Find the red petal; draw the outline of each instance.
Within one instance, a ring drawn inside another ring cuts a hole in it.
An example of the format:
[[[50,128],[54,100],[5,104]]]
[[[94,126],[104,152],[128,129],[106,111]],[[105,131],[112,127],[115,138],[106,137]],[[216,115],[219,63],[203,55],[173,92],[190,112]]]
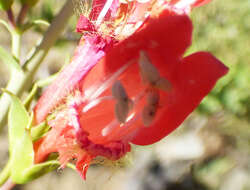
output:
[[[35,114],[35,122],[39,123],[44,120],[51,110],[60,103],[65,96],[84,78],[86,74],[104,55],[105,48],[107,47],[107,44],[111,44],[112,42],[108,42],[100,37],[91,37],[85,39],[83,44],[83,38],[77,48],[74,56],[71,63],[64,68],[63,70],[51,85],[47,89],[39,100],[34,110]]]
[[[170,65],[171,60],[179,60],[188,47],[191,43],[192,29],[192,23],[187,15],[178,15],[175,13],[168,10],[164,10],[158,18],[152,18],[148,19],[144,26],[143,25],[141,29],[131,36],[123,41],[110,51],[105,58],[106,64],[105,68],[108,72],[112,73],[117,70],[123,65],[128,63],[130,61],[134,61],[138,58],[140,50],[144,50],[146,51],[157,59],[159,59],[161,63],[165,62],[169,64],[167,65],[169,73],[171,73],[172,67],[176,67],[176,65]]]
[[[165,98],[168,100],[162,109],[162,115],[158,121],[156,121],[154,125],[148,128],[143,128],[139,131],[135,137],[132,142],[138,145],[147,145],[152,144],[160,140],[167,135],[172,131],[177,128],[192,111],[198,106],[201,101],[210,91],[214,86],[217,80],[228,72],[228,68],[226,67],[218,60],[210,54],[205,52],[198,52],[187,57],[183,59],[177,72],[174,81],[172,78],[171,82],[173,83],[174,90]]]
[[[79,173],[84,180],[86,180],[86,174],[90,164],[93,158],[89,155],[87,154],[85,155],[80,159],[77,161],[76,166],[77,169]]]
[[[78,20],[76,28],[76,30],[78,33],[82,33],[87,31],[92,32],[96,32],[96,30],[95,26],[90,22],[91,21],[84,16],[82,14]]]
[[[111,75],[123,66],[131,61],[136,63],[138,60],[140,51],[145,50],[154,61],[155,66],[165,73],[166,78],[171,78],[171,75],[174,75],[175,68],[178,67],[178,61],[182,56],[182,55],[191,42],[192,25],[190,19],[185,15],[172,15],[175,13],[166,10],[157,18],[152,18],[148,20],[141,30],[137,32],[111,49],[106,55],[104,60],[96,65],[87,75],[83,82],[83,91],[87,90],[92,85],[99,81],[99,82]],[[114,103],[104,102],[94,108],[93,108],[86,114],[82,114],[81,119],[81,123],[83,127],[90,135],[90,139],[98,143],[102,143],[101,137],[100,137],[102,129],[110,123],[114,118]],[[139,71],[136,66],[132,65],[124,74],[124,78],[121,81],[129,95],[134,95],[142,88],[139,83],[135,83],[134,81],[140,81]]]

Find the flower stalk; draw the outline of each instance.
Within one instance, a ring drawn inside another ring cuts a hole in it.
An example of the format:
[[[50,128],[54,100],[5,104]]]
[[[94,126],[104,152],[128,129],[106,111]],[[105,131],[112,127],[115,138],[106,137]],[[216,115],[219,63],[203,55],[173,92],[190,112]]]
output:
[[[16,28],[11,31],[12,41],[12,55],[18,60],[20,60],[21,49],[21,45],[22,33],[18,28]]]
[[[22,7],[17,19],[17,23],[18,25],[22,25],[23,22],[28,11],[30,7],[27,5],[25,3]]]
[[[13,14],[12,9],[8,9],[10,10],[7,10],[7,13],[8,19],[12,26],[15,27],[16,23],[15,25],[15,19]]]

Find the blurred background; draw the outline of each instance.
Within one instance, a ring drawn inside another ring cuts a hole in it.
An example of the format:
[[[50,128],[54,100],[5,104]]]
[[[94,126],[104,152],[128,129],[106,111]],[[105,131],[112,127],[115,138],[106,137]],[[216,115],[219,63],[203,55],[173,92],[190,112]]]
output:
[[[29,184],[15,187],[15,189],[26,190],[54,190],[58,189],[93,190],[170,190],[250,190],[250,36],[250,0],[214,0],[209,4],[200,8],[194,9],[191,15],[194,24],[193,43],[186,54],[198,51],[210,51],[219,59],[230,68],[229,74],[220,80],[212,92],[203,100],[201,104],[176,131],[155,145],[144,147],[134,147],[132,153],[128,155],[124,162],[117,166],[107,164],[103,165],[96,164],[90,168],[87,175],[87,181],[83,181],[75,171],[68,169],[52,172]],[[58,71],[64,64],[68,62],[80,36],[75,33],[76,16],[69,23],[63,35],[58,41],[45,60],[36,78],[44,78]],[[66,0],[44,0],[28,13],[30,19],[41,18],[50,22]],[[22,52],[23,58],[37,42],[47,27],[37,27],[25,34],[23,40]],[[0,135],[0,169],[4,166],[8,157],[8,143],[6,129]],[[6,30],[0,25],[0,45],[10,51],[10,37]],[[6,66],[0,61],[0,87],[4,87],[8,81],[9,75]],[[1,11],[0,18],[6,18],[5,14]],[[19,9],[18,3],[15,8]]]

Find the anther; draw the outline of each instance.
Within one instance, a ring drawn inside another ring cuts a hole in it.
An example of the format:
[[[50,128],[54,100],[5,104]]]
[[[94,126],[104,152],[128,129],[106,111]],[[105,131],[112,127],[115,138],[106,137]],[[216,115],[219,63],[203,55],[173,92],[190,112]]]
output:
[[[165,91],[169,91],[172,87],[171,83],[166,79],[165,78],[161,78],[155,83],[155,87],[159,89],[161,89]]]
[[[87,96],[88,94],[87,99],[90,101],[98,98],[104,91],[108,89],[117,78],[128,68],[131,63],[127,63],[129,64],[126,64],[114,73],[106,80],[100,85],[101,84],[97,84],[97,86],[98,87],[94,88],[88,90],[92,90],[86,94]]]
[[[160,74],[157,69],[151,62],[148,56],[145,51],[141,51],[140,54],[139,64],[141,75],[143,81],[146,82],[155,87],[163,90],[166,91],[171,89],[171,83],[166,79],[160,76]]]
[[[117,119],[120,123],[124,123],[125,122],[129,112],[132,102],[129,98],[126,92],[126,91],[120,82],[121,81],[117,81],[113,84],[112,89],[112,94],[113,96],[116,100],[117,101],[115,107],[115,114]]]
[[[157,69],[151,62],[148,56],[145,51],[141,51],[140,54],[139,66],[140,68],[141,74],[143,81],[148,82],[153,84],[161,78],[159,73]]]
[[[153,92],[149,92],[147,96],[147,103],[143,109],[142,114],[142,119],[144,126],[148,127],[149,126],[151,125],[155,117],[159,104],[159,98],[160,100],[159,93],[154,91]]]
[[[128,101],[128,96],[123,86],[120,82],[120,81],[117,80],[117,82],[116,80],[112,87],[112,94],[115,99],[118,99],[116,100],[120,102],[124,102],[124,103]]]
[[[147,94],[147,104],[150,105],[154,106],[158,106],[159,104],[160,97],[158,92],[156,91],[149,91]]]
[[[150,126],[152,123],[155,117],[157,109],[155,106],[150,105],[146,105],[143,109],[142,113],[142,117],[143,125],[146,127]]]

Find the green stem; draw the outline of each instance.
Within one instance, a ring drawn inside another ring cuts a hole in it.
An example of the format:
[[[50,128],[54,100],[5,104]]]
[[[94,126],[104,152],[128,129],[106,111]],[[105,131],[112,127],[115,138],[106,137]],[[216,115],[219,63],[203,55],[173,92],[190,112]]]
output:
[[[15,29],[13,29],[11,33],[12,37],[12,54],[18,61],[20,58],[21,46],[21,42],[22,34],[17,28]]]
[[[10,161],[8,161],[8,162],[2,171],[1,170],[0,177],[0,186],[5,183],[8,179],[10,175]]]
[[[33,78],[41,63],[47,54],[49,50],[54,44],[57,39],[62,32],[69,19],[73,13],[73,6],[71,0],[68,0],[58,15],[54,19],[51,25],[48,29],[43,38],[39,46],[35,50],[34,54],[25,63],[23,67],[24,71],[23,74],[16,72],[11,75],[11,78],[6,88],[6,89],[10,91],[14,94],[20,97],[21,94],[27,89],[31,87],[33,80]],[[10,99],[4,92],[0,98],[0,129],[6,124],[8,108],[10,103]]]

